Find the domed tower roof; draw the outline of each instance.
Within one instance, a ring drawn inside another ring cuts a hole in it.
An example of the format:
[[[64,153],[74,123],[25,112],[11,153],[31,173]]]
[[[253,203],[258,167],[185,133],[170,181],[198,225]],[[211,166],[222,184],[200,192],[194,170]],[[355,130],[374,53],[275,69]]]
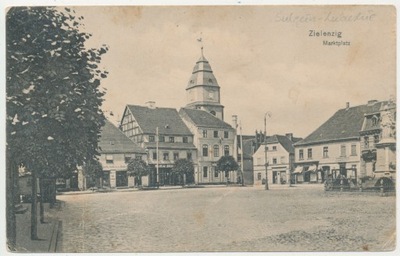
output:
[[[204,57],[203,52],[203,48],[202,51],[201,56],[199,59],[193,69],[193,71],[188,83],[186,90],[198,86],[208,86],[219,87],[218,83],[214,75],[210,65],[207,59]]]

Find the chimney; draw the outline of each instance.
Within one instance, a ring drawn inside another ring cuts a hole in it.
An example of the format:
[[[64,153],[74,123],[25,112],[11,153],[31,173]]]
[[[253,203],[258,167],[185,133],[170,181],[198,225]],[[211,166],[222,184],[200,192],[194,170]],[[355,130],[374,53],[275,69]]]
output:
[[[379,101],[375,100],[369,100],[368,103],[368,105],[373,105]]]
[[[350,102],[346,102],[346,109],[349,109],[350,105]]]
[[[155,101],[149,101],[145,103],[146,106],[151,109],[155,109]]]
[[[237,115],[232,115],[232,120],[233,128],[236,129],[237,129],[238,126],[237,121]]]
[[[293,133],[286,133],[285,136],[291,141],[293,141]]]

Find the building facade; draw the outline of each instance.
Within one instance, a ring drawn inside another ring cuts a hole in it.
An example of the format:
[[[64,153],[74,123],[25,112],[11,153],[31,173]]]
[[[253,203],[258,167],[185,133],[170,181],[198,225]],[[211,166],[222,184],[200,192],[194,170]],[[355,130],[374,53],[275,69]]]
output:
[[[301,139],[297,138],[293,138],[293,134],[289,133],[284,136],[282,135],[275,135],[271,136],[266,139],[266,143],[263,143],[253,155],[254,168],[254,185],[260,185],[264,184],[266,175],[265,166],[265,150],[267,150],[267,159],[268,165],[267,169],[268,177],[268,184],[286,184],[290,182],[291,173],[293,169],[294,157],[294,149],[293,144]]]
[[[172,169],[176,160],[181,159],[188,159],[193,161],[196,174],[197,170],[197,150],[193,143],[193,135],[180,117],[176,109],[170,108],[163,108],[155,107],[154,102],[150,102],[147,106],[127,105],[125,109],[121,122],[121,128],[124,134],[140,145],[145,151],[147,155],[147,161],[151,168],[151,172],[149,176],[149,185],[154,186],[157,184],[162,185],[175,185],[180,184],[180,176],[173,173]],[[194,177],[188,176],[186,179],[187,183],[194,183]]]
[[[205,184],[226,183],[228,177],[231,182],[237,182],[237,172],[230,172],[228,176],[216,170],[216,162],[223,156],[229,155],[234,156],[234,152],[236,131],[233,127],[226,123],[207,111],[203,110],[186,108],[182,108],[179,112],[182,119],[190,130],[194,135],[194,144],[197,148],[198,156],[197,160],[198,170],[195,174],[196,184]]]
[[[396,135],[395,131],[396,123],[396,103],[389,101],[377,105],[372,111],[365,114],[364,117],[364,121],[360,132],[361,150],[361,158],[359,178],[361,179],[359,183],[364,187],[379,186],[379,179],[384,178],[392,184],[396,179]]]
[[[350,186],[356,186],[360,177],[371,174],[374,170],[374,166],[373,162],[376,157],[373,149],[378,142],[380,137],[379,118],[376,114],[385,103],[372,100],[366,104],[352,107],[347,103],[345,108],[339,110],[321,126],[304,139],[295,144],[295,168],[294,172],[296,182],[317,182],[322,183],[328,177],[336,178],[340,175],[346,178],[350,181]]]
[[[100,152],[99,161],[102,165],[103,169],[103,175],[100,181],[103,184],[96,184],[101,187],[112,188],[134,186],[134,178],[129,176],[127,173],[127,164],[132,159],[141,159],[146,160],[146,152],[141,147],[126,136],[119,129],[113,125],[110,121],[106,120],[105,124],[101,130],[99,142]],[[78,173],[78,180],[79,188],[82,190],[89,189],[87,181],[82,172],[82,169]],[[146,185],[147,180],[143,181]]]

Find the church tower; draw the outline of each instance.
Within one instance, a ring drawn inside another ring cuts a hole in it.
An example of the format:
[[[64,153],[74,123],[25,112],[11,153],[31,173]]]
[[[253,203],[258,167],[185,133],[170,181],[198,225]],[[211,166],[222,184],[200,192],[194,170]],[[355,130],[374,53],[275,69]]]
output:
[[[211,68],[210,64],[203,54],[203,47],[201,47],[201,57],[196,63],[186,89],[187,95],[187,108],[198,109],[204,110],[212,114],[218,118],[222,120],[224,119],[224,111],[223,113],[224,106],[220,104],[220,88]]]

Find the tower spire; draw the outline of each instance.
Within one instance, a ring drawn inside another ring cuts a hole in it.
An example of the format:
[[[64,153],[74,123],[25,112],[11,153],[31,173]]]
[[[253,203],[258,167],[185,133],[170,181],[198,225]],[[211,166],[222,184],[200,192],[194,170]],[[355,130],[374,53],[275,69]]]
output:
[[[201,57],[204,57],[203,52],[203,42],[201,37],[196,40],[201,44]]]

